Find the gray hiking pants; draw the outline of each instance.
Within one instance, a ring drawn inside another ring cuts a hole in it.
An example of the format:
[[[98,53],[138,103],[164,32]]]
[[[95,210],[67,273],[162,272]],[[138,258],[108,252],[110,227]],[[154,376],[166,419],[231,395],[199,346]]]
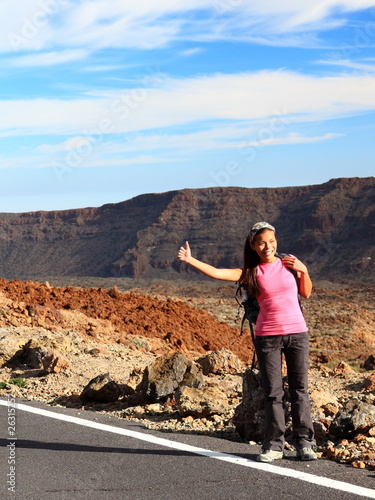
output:
[[[291,407],[293,430],[293,443],[297,449],[305,447],[315,447],[314,432],[310,410],[310,405],[308,393],[308,367],[309,341],[308,332],[294,334],[265,336],[255,336],[255,346],[259,364],[265,403],[265,431],[263,445],[263,449],[269,449],[281,451],[284,449],[285,441],[284,435],[285,431],[284,392],[282,380],[282,353],[284,353],[287,367],[287,372],[291,402]]]

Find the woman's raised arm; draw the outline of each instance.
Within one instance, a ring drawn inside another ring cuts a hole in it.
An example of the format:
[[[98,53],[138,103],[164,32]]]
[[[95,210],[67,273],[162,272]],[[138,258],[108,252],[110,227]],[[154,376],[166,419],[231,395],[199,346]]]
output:
[[[198,260],[192,257],[190,247],[186,240],[185,247],[180,247],[178,254],[178,259],[183,262],[187,263],[199,271],[203,274],[212,278],[220,280],[237,282],[242,274],[242,270],[238,268],[239,269],[220,269]]]

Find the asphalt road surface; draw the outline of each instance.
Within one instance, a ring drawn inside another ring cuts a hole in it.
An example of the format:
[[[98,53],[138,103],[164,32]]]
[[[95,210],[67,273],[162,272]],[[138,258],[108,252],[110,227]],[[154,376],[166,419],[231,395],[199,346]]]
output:
[[[150,431],[139,424],[92,412],[46,406],[40,403],[1,398],[0,403],[1,452],[0,457],[1,468],[0,499],[39,500],[88,499],[93,500],[227,500],[253,499],[258,500],[294,500],[298,499],[351,500],[375,497],[375,473],[328,461],[298,462],[291,453],[287,458],[268,464],[261,464],[255,461],[259,447],[201,435]]]

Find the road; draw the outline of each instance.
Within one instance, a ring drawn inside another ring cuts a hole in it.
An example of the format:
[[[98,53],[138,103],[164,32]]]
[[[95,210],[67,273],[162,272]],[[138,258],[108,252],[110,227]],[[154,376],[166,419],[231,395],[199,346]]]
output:
[[[48,406],[41,403],[1,398],[0,402],[1,452],[0,458],[2,479],[0,483],[0,495],[1,499],[34,500],[63,500],[67,499],[114,500],[228,500],[252,499],[257,500],[293,500],[297,499],[352,500],[375,497],[375,476],[373,472],[323,460],[308,462],[297,462],[293,455],[268,465],[254,461],[259,447],[201,435],[149,431],[140,424],[93,412]]]

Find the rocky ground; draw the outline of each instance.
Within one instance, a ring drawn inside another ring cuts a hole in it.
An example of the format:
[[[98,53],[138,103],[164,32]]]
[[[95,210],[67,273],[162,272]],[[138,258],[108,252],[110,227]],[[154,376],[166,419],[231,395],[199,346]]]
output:
[[[70,406],[110,413],[119,418],[138,419],[147,427],[185,432],[202,432],[234,440],[243,440],[236,425],[236,413],[243,397],[243,375],[252,358],[252,343],[248,332],[239,338],[240,315],[234,298],[235,286],[205,281],[162,281],[106,280],[94,279],[77,281],[72,278],[63,282],[50,279],[50,283],[0,280],[0,378],[2,395],[10,394],[32,400],[40,400],[52,405]],[[314,422],[322,456],[361,467],[375,468],[375,375],[372,355],[375,351],[375,314],[374,287],[342,287],[320,282],[310,300],[305,301],[305,314],[310,328],[311,346],[310,389]],[[199,383],[186,384],[180,380],[178,390],[169,396],[146,398],[139,385],[146,369],[162,358],[173,356],[175,352],[197,364],[203,372]],[[82,391],[93,378],[107,373],[119,391],[115,400],[104,402],[81,398]]]

